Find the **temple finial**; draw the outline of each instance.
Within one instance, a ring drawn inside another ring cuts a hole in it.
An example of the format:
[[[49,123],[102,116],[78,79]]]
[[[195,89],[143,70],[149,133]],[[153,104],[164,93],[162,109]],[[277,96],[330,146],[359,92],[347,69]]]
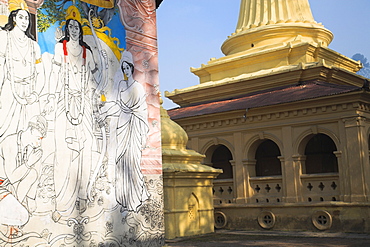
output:
[[[332,41],[333,37],[332,33],[314,20],[308,0],[242,0],[241,2],[238,23],[235,32],[225,42],[222,47],[222,50],[226,56],[237,52],[268,45],[285,43],[297,40],[297,37],[306,42],[320,43],[320,45],[327,46]]]

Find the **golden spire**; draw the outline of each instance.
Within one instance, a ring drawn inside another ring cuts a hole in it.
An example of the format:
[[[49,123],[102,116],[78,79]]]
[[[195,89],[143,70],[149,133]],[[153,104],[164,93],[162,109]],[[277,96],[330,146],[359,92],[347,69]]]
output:
[[[323,25],[317,23],[313,18],[308,0],[241,0],[239,19],[236,30],[223,44],[222,49],[225,55],[233,54],[238,52],[273,44],[280,44],[294,41],[298,39],[304,42],[311,42],[326,46],[332,41],[333,36],[331,32],[323,27]]]
[[[237,33],[244,29],[252,28],[265,25],[280,23],[311,23],[316,24],[312,15],[311,10],[309,4],[307,0],[248,0],[247,1],[243,0],[241,3],[240,13],[238,22],[237,27]]]

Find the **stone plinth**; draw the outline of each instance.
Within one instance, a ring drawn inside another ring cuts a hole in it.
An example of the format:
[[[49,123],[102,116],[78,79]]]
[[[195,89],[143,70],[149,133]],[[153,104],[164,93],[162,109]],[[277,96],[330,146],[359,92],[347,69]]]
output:
[[[162,145],[162,157],[163,167],[164,189],[165,231],[165,238],[170,239],[178,237],[195,235],[209,233],[214,231],[214,221],[213,198],[213,180],[222,170],[213,168],[200,163],[204,156],[192,150],[185,149],[188,139],[187,135],[183,129],[169,118],[166,110],[161,107]]]

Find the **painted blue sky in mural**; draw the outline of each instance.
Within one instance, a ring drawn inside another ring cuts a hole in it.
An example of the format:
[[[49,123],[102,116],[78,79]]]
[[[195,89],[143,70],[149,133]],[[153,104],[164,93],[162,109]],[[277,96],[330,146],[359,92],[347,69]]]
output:
[[[57,22],[57,23],[51,26],[44,32],[38,32],[38,42],[40,46],[41,50],[42,53],[47,52],[53,54],[54,52],[55,45],[57,42],[55,36],[56,31],[59,26],[60,26],[60,22]],[[111,33],[111,37],[119,38],[118,39],[120,43],[118,48],[124,48],[126,47],[125,40],[126,34],[125,36],[125,31],[122,24],[118,14],[117,13],[115,13],[112,18],[112,20],[108,23],[107,27],[110,28]],[[67,9],[70,5],[73,5],[71,3],[67,3],[63,6],[66,7],[63,9]],[[98,11],[99,11],[103,8],[99,8]],[[116,9],[116,12],[120,10]]]

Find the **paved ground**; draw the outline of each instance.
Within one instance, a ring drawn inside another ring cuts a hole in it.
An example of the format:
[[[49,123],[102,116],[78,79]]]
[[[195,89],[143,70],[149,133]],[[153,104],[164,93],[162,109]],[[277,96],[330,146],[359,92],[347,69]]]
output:
[[[166,241],[166,247],[180,247],[184,246],[191,247],[226,247],[230,246],[235,247],[240,247],[244,246],[255,247],[269,246],[274,247],[312,247],[310,246],[319,247],[370,247],[370,235],[364,234],[327,233],[319,232],[296,232],[260,231],[239,231],[219,230],[214,233],[194,237],[180,238]]]

